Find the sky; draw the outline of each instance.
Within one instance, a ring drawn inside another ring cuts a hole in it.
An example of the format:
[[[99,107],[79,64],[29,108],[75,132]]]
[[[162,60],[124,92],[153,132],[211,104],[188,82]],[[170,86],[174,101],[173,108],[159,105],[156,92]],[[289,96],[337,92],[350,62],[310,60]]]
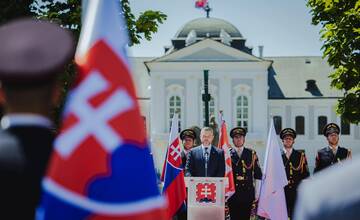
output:
[[[263,52],[264,56],[322,56],[321,48],[322,44],[319,38],[320,27],[311,24],[311,17],[310,10],[306,5],[306,0],[209,0],[209,4],[212,9],[209,16],[223,19],[235,25],[246,40],[246,45],[253,48],[253,55],[258,55],[258,46],[263,44],[264,48]],[[133,46],[129,50],[130,56],[143,57],[156,57],[164,55],[164,46],[171,45],[171,40],[179,29],[186,23],[194,19],[207,16],[204,10],[194,8],[195,0],[130,0],[132,12],[137,16],[143,11],[148,10],[160,10],[168,16],[166,21],[162,24],[160,24],[158,32],[154,34],[151,41],[143,40],[140,45]]]

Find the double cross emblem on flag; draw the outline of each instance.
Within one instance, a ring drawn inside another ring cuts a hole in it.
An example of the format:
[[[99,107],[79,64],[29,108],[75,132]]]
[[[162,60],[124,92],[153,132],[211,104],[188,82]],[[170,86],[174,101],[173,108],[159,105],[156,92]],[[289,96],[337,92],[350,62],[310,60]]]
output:
[[[196,186],[196,201],[202,203],[202,202],[207,203],[215,203],[216,201],[216,184],[214,183],[198,183]]]

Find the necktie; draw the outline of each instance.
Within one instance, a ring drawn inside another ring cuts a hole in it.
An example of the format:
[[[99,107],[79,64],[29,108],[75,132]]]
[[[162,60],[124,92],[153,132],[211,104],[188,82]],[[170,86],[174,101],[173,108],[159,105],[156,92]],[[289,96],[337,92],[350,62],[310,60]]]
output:
[[[209,156],[208,147],[205,147],[204,150],[205,151],[204,154],[206,162],[207,162]]]
[[[286,151],[286,156],[289,160],[291,153],[290,151]]]
[[[208,174],[208,169],[207,171],[208,167],[208,162],[209,158],[208,147],[205,147],[204,150],[205,150],[204,154],[205,164],[205,175],[207,178]]]

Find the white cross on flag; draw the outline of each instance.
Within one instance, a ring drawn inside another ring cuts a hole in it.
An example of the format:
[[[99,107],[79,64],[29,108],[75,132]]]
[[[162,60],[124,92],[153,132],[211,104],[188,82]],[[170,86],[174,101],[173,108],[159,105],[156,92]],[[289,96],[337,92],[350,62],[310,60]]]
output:
[[[79,71],[73,88],[69,91],[62,120],[61,132],[56,139],[54,149],[46,177],[43,182],[43,189],[42,201],[37,214],[39,220],[90,219],[124,220],[131,219],[135,220],[166,219],[166,200],[160,194],[157,184],[156,175],[153,161],[136,97],[135,89],[125,49],[128,35],[121,8],[121,0],[88,0],[88,7],[83,7],[84,19],[75,59]]]

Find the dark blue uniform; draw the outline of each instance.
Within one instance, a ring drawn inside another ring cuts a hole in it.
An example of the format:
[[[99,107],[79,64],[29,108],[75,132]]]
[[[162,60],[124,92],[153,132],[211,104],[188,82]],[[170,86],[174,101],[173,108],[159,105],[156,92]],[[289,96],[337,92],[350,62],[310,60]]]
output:
[[[306,178],[310,175],[308,170],[307,161],[304,153],[293,149],[289,159],[286,156],[285,152],[282,153],[282,157],[288,181],[288,185],[284,188],[286,199],[287,209],[289,218],[290,217],[291,219],[293,215],[294,206],[296,201],[297,195],[297,189],[302,180]]]
[[[232,220],[249,220],[253,203],[255,199],[255,194],[254,179],[261,180],[262,176],[261,168],[260,168],[257,156],[255,151],[244,147],[240,158],[235,150],[231,149],[230,151],[232,163],[232,167],[235,184],[235,194],[230,197],[228,201],[228,205],[230,210],[230,215]]]
[[[316,161],[314,172],[315,173],[328,167],[332,165],[348,158],[351,158],[351,151],[345,148],[339,146],[335,155],[329,147],[325,147],[321,149],[317,152]]]

